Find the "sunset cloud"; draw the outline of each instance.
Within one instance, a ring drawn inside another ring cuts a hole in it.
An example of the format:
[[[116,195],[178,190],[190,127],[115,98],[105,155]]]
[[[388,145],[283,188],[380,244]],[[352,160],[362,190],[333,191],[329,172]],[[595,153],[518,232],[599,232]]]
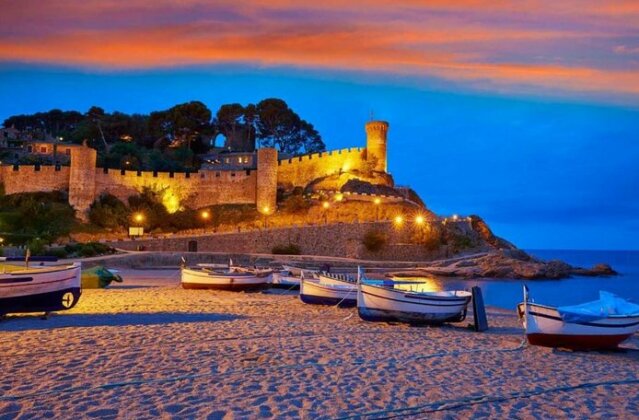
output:
[[[213,5],[203,1],[130,0],[126,2],[111,0],[63,0],[52,2],[25,0],[0,2],[3,12],[0,16],[0,61],[20,62],[120,70],[227,64],[304,68],[400,75],[416,79],[433,78],[485,88],[596,93],[639,98],[639,63],[636,52],[639,48],[639,6],[637,2],[529,1],[515,7],[509,3],[474,1],[365,0],[355,6],[332,0],[309,6],[286,0],[233,2],[221,1]]]

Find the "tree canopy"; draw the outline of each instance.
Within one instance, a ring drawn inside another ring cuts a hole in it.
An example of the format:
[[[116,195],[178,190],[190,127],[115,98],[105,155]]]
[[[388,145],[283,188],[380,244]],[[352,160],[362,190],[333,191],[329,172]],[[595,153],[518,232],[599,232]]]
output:
[[[215,138],[220,135],[225,139],[224,147],[234,151],[253,151],[257,147],[274,147],[286,154],[302,154],[323,151],[325,146],[319,134],[310,123],[304,120],[281,99],[269,98],[254,104],[243,105],[236,103],[221,105],[214,116],[210,109],[201,101],[193,101],[176,105],[166,110],[154,111],[149,114],[128,114],[116,111],[110,113],[97,106],[93,106],[84,113],[76,111],[63,111],[58,109],[26,115],[15,115],[4,120],[4,126],[27,132],[35,139],[45,140],[48,136],[79,144],[85,139],[99,151],[100,163],[108,167],[162,170],[178,170],[192,167],[197,164],[194,155],[207,151]]]

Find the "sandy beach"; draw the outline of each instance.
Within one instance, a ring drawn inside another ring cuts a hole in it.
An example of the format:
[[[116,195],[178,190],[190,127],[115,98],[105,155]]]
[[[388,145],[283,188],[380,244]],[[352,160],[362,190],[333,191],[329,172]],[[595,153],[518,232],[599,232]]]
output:
[[[407,325],[362,322],[354,309],[303,305],[294,291],[270,290],[259,294],[180,289],[177,270],[122,271],[125,283],[105,290],[85,290],[78,305],[73,310],[52,315],[47,321],[35,316],[11,316],[0,325],[0,418],[205,418],[454,418],[458,417],[527,418],[581,418],[602,417],[635,418],[639,416],[639,339],[636,335],[617,352],[569,352],[523,345],[523,331],[514,311],[488,308],[489,331],[477,334],[467,327],[472,320],[442,327],[412,327]]]

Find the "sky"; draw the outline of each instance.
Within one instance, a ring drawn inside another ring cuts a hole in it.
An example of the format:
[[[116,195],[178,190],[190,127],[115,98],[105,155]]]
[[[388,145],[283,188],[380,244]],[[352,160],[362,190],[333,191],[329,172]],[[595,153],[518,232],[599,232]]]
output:
[[[389,168],[397,184],[413,186],[431,209],[440,214],[479,214],[499,234],[523,248],[586,249],[639,249],[639,1],[552,0],[512,2],[477,1],[363,0],[350,6],[334,0],[311,3],[292,1],[109,0],[0,0],[0,121],[14,114],[60,109],[85,111],[92,105],[125,112],[147,112],[198,99],[215,111],[222,103],[254,103],[268,97],[281,97],[302,117],[315,125],[329,149],[365,145],[364,123],[372,117],[389,121]]]

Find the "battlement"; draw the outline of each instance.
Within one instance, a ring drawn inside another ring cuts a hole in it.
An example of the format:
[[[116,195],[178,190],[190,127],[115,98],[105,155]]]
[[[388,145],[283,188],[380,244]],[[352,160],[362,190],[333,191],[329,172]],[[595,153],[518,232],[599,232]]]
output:
[[[287,159],[278,159],[277,150],[270,148],[258,149],[256,153],[256,169],[227,169],[211,167],[194,172],[163,172],[100,168],[96,166],[97,152],[86,145],[69,147],[71,158],[70,166],[48,165],[0,166],[0,182],[4,183],[7,194],[36,191],[69,190],[69,204],[79,211],[78,216],[85,218],[91,205],[100,194],[109,193],[124,201],[148,188],[161,193],[166,200],[167,209],[175,211],[182,207],[198,208],[218,204],[255,204],[260,210],[267,213],[275,209],[278,184],[304,187],[314,180],[330,176],[353,173],[354,177],[373,171],[386,171],[386,135],[389,124],[380,121],[366,123],[367,147],[354,147],[308,154]]]
[[[366,149],[362,147],[353,147],[351,148],[338,149],[324,152],[320,152],[283,159],[278,160],[278,165],[280,166],[290,164],[296,164],[296,163],[309,161],[315,159],[320,159],[330,157],[335,155],[352,154],[362,154],[360,153]]]
[[[2,165],[0,168],[0,182],[4,183],[5,194],[11,194],[25,192],[52,191],[57,190],[65,190],[69,188],[69,167],[56,165]]]

